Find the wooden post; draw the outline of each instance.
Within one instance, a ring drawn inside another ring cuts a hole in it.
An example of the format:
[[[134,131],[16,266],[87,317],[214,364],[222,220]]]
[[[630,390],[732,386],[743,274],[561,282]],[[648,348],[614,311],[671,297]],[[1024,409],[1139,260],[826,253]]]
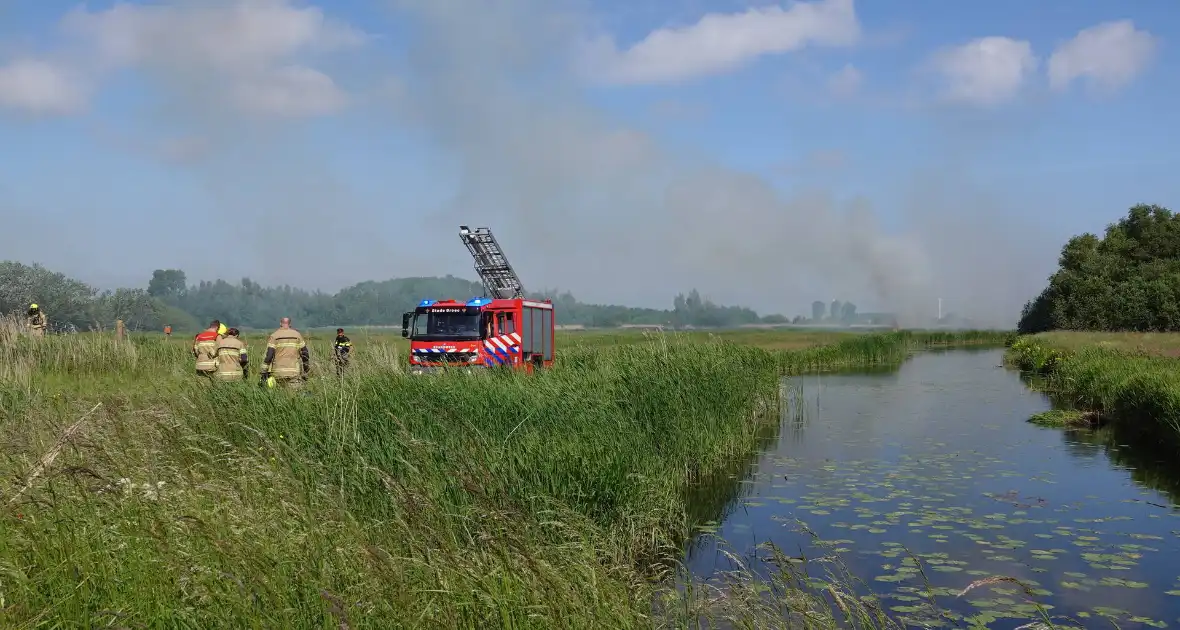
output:
[[[122,341],[125,337],[125,331],[124,324],[123,320],[120,319],[116,321],[116,339]]]

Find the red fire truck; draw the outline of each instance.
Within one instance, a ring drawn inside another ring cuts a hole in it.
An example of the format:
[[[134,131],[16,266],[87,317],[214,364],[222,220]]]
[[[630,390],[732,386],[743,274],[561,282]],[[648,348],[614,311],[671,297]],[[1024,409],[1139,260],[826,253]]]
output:
[[[551,300],[526,300],[521,282],[489,229],[460,226],[460,236],[475,260],[475,269],[481,280],[486,294],[466,301],[423,299],[413,311],[403,314],[402,336],[410,339],[410,372],[416,374],[436,371],[446,367],[509,367],[531,371],[541,367],[551,367],[554,359],[555,311]]]

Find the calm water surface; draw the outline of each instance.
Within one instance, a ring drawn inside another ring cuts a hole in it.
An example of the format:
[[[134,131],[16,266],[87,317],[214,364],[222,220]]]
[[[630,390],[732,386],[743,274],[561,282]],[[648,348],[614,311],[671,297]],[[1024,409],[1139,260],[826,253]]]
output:
[[[730,502],[720,523],[711,523],[686,553],[688,566],[700,578],[733,568],[718,548],[752,554],[760,543],[773,542],[788,555],[812,558],[834,555],[897,615],[917,621],[930,615],[923,603],[930,588],[940,606],[965,626],[973,622],[995,628],[1014,628],[1039,617],[1023,590],[1009,583],[978,588],[959,598],[956,594],[972,582],[993,574],[1016,577],[1035,589],[1035,599],[1054,617],[1069,617],[1087,627],[1180,627],[1180,511],[1167,491],[1179,488],[1180,454],[1151,455],[1106,435],[1035,427],[1026,418],[1051,406],[1045,396],[1028,390],[1014,372],[1000,368],[1001,350],[921,354],[892,373],[831,375],[795,378],[790,384],[798,393],[777,440],[758,458],[738,497]],[[924,579],[906,550],[920,558]],[[800,521],[820,539],[801,532]]]

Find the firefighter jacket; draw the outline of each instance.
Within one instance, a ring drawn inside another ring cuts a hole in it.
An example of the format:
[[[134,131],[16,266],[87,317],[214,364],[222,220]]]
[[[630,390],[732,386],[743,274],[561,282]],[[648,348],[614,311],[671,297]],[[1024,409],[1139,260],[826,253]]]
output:
[[[308,348],[303,337],[296,329],[288,327],[275,330],[268,338],[266,355],[264,360],[263,371],[278,379],[290,379],[299,377],[306,374],[310,369]]]
[[[27,325],[30,330],[36,331],[41,333],[45,332],[47,325],[47,316],[43,310],[39,310],[27,316]]]
[[[244,341],[234,336],[224,336],[218,341],[216,353],[217,367],[216,376],[218,380],[229,381],[241,380],[247,376],[248,366],[247,347]]]
[[[335,339],[333,346],[336,360],[342,363],[347,362],[352,345],[350,339],[344,335],[338,335]]]
[[[193,353],[196,358],[196,370],[200,372],[214,372],[217,368],[217,364],[218,334],[216,330],[209,329],[201,332],[194,337]]]

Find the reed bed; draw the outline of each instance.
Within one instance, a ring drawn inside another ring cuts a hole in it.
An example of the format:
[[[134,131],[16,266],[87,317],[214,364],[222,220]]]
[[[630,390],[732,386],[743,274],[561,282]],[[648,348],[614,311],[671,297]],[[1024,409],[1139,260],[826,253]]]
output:
[[[1089,412],[1088,420],[1093,424],[1117,423],[1119,428],[1147,437],[1180,445],[1180,362],[1141,343],[1125,343],[1119,346],[1088,344],[1075,339],[1087,333],[1022,336],[1011,345],[1005,356],[1008,363],[1039,377],[1041,387],[1076,409]]]
[[[563,348],[558,368],[532,375],[486,370],[416,377],[405,374],[399,338],[366,340],[343,380],[334,374],[326,338],[313,340],[314,376],[303,392],[259,389],[254,381],[217,385],[192,377],[188,339],[90,334],[29,339],[13,321],[0,331],[0,500],[0,623],[6,627],[208,627],[651,628],[741,620],[733,607],[668,590],[681,545],[699,517],[689,502],[694,488],[752,452],[767,429],[777,423],[782,374],[892,364],[925,345],[998,343],[1001,333],[857,335],[827,347],[773,352],[731,341],[655,335],[632,345]],[[812,623],[835,627],[831,595],[791,587],[777,601]],[[261,361],[261,338],[250,338],[252,360]]]

